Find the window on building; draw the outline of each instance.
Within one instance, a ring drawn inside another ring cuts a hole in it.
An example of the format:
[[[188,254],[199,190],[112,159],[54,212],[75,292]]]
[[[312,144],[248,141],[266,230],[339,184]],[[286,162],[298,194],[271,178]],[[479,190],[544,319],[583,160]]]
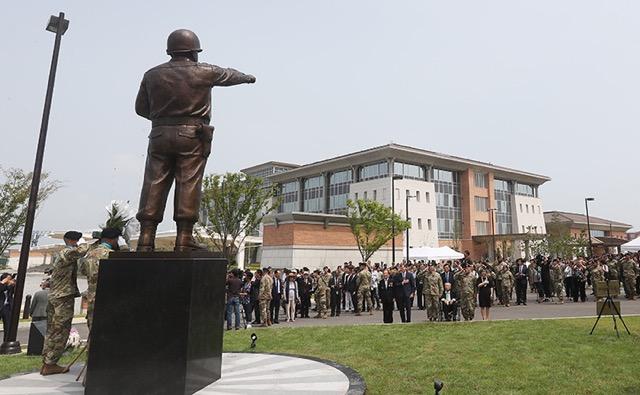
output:
[[[366,180],[387,177],[389,171],[388,168],[388,162],[384,161],[385,162],[380,162],[373,164],[368,165],[360,167],[359,173],[360,177],[359,178],[361,182]]]
[[[352,170],[345,170],[341,171],[337,171],[331,174],[329,178],[329,206],[327,212],[331,214],[340,214],[345,215],[347,212],[347,202],[349,198],[350,186],[352,182],[353,174]],[[355,198],[357,201],[358,197],[356,192]]]
[[[526,210],[527,215],[529,212],[529,206],[527,203],[525,206]]]
[[[485,212],[488,210],[489,206],[489,199],[485,197],[474,196],[475,206],[475,208],[477,212]]]
[[[526,233],[525,227],[526,226],[522,225],[522,233]]]
[[[420,218],[418,218],[418,229],[421,230],[422,230],[422,219]]]
[[[396,188],[395,191],[395,198],[396,200],[400,200],[401,199],[400,195],[399,188]]]
[[[515,194],[518,195],[534,197],[534,188],[532,185],[517,183],[515,185]]]
[[[487,221],[475,221],[476,231],[476,235],[488,235],[490,230],[489,229],[489,222]]]
[[[290,181],[292,182],[283,183],[280,188],[281,203],[279,208],[279,212],[284,213],[292,212],[298,210],[298,191],[299,181]]]
[[[485,173],[479,172],[475,172],[475,186],[479,188],[487,188],[488,186],[488,175]]]
[[[400,162],[394,162],[394,175],[401,175],[405,178],[412,179],[425,180],[425,169],[421,166]]]
[[[357,192],[355,194],[355,200],[358,200],[359,198],[359,196]]]
[[[521,203],[519,204],[520,208],[520,212],[523,213],[524,212],[523,209],[523,204]]]
[[[420,202],[420,191],[416,191],[416,201],[419,202]]]
[[[496,234],[509,234],[513,232],[512,202],[513,190],[513,183],[509,182],[510,181],[496,179],[494,182],[494,187],[496,207]]]
[[[368,193],[369,192],[365,191],[363,197],[364,200],[368,200]]]
[[[431,219],[427,219],[427,224],[429,232],[430,231],[432,230],[432,221]]]
[[[377,190],[373,190],[373,200],[376,201],[377,201]]]
[[[460,236],[462,231],[462,217],[461,204],[460,181],[458,172],[435,168],[432,168],[430,178],[434,183],[436,199],[437,230],[439,239],[450,240]]]
[[[592,229],[590,233],[592,237],[604,237],[605,235],[605,231],[601,230],[596,230]]]
[[[427,203],[430,203],[430,194],[429,192],[425,192],[425,199]]]
[[[317,176],[315,177],[311,177],[304,180],[303,199],[303,208],[305,212],[316,213],[320,213],[324,212],[324,176]]]

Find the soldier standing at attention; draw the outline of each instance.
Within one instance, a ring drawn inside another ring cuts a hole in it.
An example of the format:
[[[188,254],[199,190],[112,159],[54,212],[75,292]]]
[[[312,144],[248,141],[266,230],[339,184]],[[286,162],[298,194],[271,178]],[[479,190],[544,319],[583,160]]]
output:
[[[356,308],[356,316],[360,316],[364,312],[367,306],[369,309],[369,314],[372,315],[373,314],[371,292],[371,284],[372,276],[365,262],[360,262],[360,269],[356,279],[357,287],[357,295],[358,305]]]
[[[41,375],[49,375],[67,372],[67,368],[57,365],[66,347],[71,327],[74,312],[75,298],[80,295],[77,285],[77,272],[78,268],[77,261],[87,250],[86,246],[78,247],[77,243],[83,235],[79,232],[69,230],[64,236],[65,247],[54,256],[50,284],[49,299],[47,307],[47,333],[45,339],[43,353],[43,365],[41,371]]]
[[[313,318],[318,318],[327,319],[327,302],[326,298],[328,289],[329,279],[325,273],[321,273],[318,269],[314,273],[316,277],[316,286],[315,290],[314,297],[316,304],[317,315]]]
[[[551,273],[551,277],[553,289],[553,291],[560,304],[564,304],[564,281],[563,274],[564,276],[564,271],[559,259],[555,258],[553,262],[550,269]]]
[[[100,260],[108,258],[110,253],[119,249],[118,241],[122,231],[114,228],[106,228],[102,230],[99,241],[87,252],[85,257],[80,260],[80,270],[87,278],[88,288],[86,294],[88,304],[87,311],[87,325],[90,332],[92,327],[96,292],[98,280],[99,264]]]
[[[630,300],[635,300],[636,282],[637,273],[635,263],[630,256],[626,256],[622,263],[622,274],[623,274],[625,293],[626,291],[625,297]]]
[[[502,298],[501,303],[506,307],[510,307],[510,303],[515,277],[509,269],[508,265],[504,264],[501,267],[501,285],[502,289],[501,294]]]
[[[259,294],[259,301],[261,322],[263,326],[271,326],[272,324],[270,316],[270,305],[272,298],[273,279],[271,277],[271,271],[268,267],[263,270],[263,275],[260,281]]]
[[[458,290],[460,298],[460,303],[461,311],[465,321],[473,320],[475,313],[476,291],[476,279],[470,264],[463,263],[461,266],[463,270],[458,272],[455,279],[458,286]]]
[[[175,180],[174,217],[177,227],[175,251],[188,251],[202,248],[193,240],[193,227],[198,218],[201,195],[201,185],[207,159],[210,153],[214,127],[209,126],[211,118],[211,89],[216,86],[230,86],[255,82],[255,77],[236,70],[198,62],[198,53],[202,51],[198,37],[192,31],[181,29],[171,33],[167,40],[167,53],[172,59],[147,71],[142,80],[135,104],[136,113],[152,122],[143,184],[137,218],[140,222],[141,228],[137,251],[154,251],[157,226],[162,220],[168,194]]]
[[[441,276],[437,273],[433,264],[429,263],[428,266],[428,274],[422,278],[424,278],[424,285],[423,292],[425,299],[428,321],[435,321],[439,319],[440,311],[440,304],[439,300],[444,291],[444,289]]]

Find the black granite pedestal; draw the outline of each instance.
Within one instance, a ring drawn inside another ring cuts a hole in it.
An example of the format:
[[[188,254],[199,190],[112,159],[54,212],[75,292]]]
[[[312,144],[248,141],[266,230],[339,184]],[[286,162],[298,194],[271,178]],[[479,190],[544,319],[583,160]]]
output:
[[[90,345],[86,383],[86,395],[121,394],[191,394],[220,379],[224,309],[224,292],[227,261],[219,255],[205,252],[177,253],[156,252],[152,253],[112,253],[109,259],[100,261],[99,275]]]

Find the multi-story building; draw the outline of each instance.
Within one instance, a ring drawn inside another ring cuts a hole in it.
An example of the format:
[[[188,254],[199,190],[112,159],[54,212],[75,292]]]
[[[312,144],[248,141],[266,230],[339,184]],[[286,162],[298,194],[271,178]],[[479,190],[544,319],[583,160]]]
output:
[[[518,254],[518,242],[533,234],[544,235],[545,229],[542,202],[539,196],[539,186],[551,179],[545,176],[396,144],[389,144],[297,167],[268,176],[268,182],[278,185],[281,202],[278,212],[265,217],[264,224],[261,264],[277,267],[303,267],[335,266],[346,261],[358,262],[360,256],[346,219],[348,200],[365,199],[376,200],[394,208],[395,212],[405,218],[408,199],[408,215],[412,226],[408,233],[411,247],[448,245],[461,250],[469,250],[475,258],[492,255],[494,248],[501,255],[507,253]],[[390,242],[374,255],[373,261],[391,262],[393,254]],[[403,236],[396,239],[396,261],[401,261],[403,254]],[[254,166],[249,170],[272,166],[272,161],[264,165]]]

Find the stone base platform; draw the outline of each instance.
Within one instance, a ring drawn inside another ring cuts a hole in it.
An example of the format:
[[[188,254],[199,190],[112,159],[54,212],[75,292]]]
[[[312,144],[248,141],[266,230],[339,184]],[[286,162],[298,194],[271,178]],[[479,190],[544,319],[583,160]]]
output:
[[[241,394],[280,395],[285,394],[360,395],[365,393],[365,383],[361,376],[352,369],[329,361],[288,355],[255,353],[224,353],[222,359],[222,378],[196,393],[204,395]],[[84,388],[75,379],[81,368],[78,364],[68,374],[48,376],[42,376],[36,373],[17,376],[0,381],[0,395],[43,395],[84,394]],[[118,383],[114,383],[113,393],[118,394]]]

